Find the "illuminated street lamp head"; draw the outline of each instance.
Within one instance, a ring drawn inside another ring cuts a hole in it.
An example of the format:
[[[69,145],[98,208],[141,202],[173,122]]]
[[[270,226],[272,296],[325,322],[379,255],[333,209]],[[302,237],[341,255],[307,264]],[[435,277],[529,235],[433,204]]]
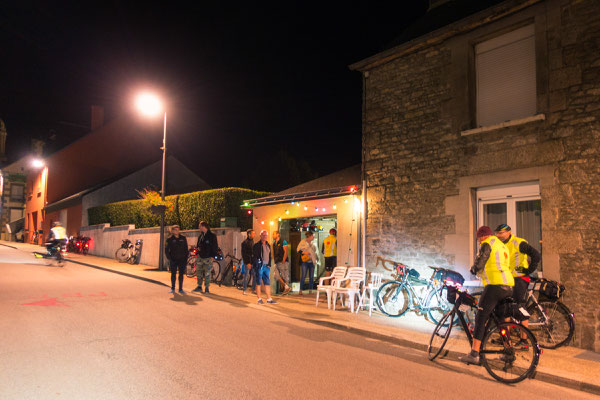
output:
[[[145,92],[138,95],[136,102],[136,107],[143,115],[151,117],[156,116],[161,114],[163,110],[163,106],[161,100],[156,96],[150,93]]]
[[[35,168],[40,168],[44,167],[44,163],[43,160],[39,159],[34,159],[32,162],[32,166]]]

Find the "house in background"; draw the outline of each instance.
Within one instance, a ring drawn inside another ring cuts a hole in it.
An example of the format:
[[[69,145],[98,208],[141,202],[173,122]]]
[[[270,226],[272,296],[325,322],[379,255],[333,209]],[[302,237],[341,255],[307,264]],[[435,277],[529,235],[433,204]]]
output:
[[[478,226],[508,223],[514,232],[542,252],[542,272],[545,277],[563,282],[568,289],[563,301],[576,313],[575,345],[600,352],[600,316],[595,301],[600,297],[600,248],[598,240],[600,229],[600,18],[600,2],[594,0],[462,1],[441,1],[402,35],[396,46],[350,66],[362,73],[364,96],[363,167],[368,186],[367,266],[374,265],[376,257],[381,254],[427,271],[427,265],[451,266],[467,277],[477,249],[475,233]]]
[[[30,157],[25,157],[0,169],[0,199],[1,197],[0,210],[1,240],[15,241],[15,234],[24,228],[25,196],[25,188],[27,171],[30,166]]]
[[[44,207],[45,218],[51,221],[60,221],[66,227],[69,235],[78,235],[81,226],[88,226],[88,209],[104,204],[127,200],[138,199],[140,191],[149,188],[160,191],[162,172],[162,160],[159,160],[137,171],[120,176],[81,191]],[[166,162],[166,191],[169,195],[210,189],[208,184],[174,157],[168,156]],[[78,214],[78,209],[82,211]]]
[[[34,231],[39,232],[39,244],[48,233],[50,228],[50,220],[46,215],[46,206],[63,200],[101,184],[137,171],[160,159],[161,155],[160,147],[162,136],[160,126],[151,126],[133,118],[121,118],[104,125],[102,123],[102,114],[96,109],[92,109],[92,132],[44,159],[45,166],[27,176],[26,193],[25,227],[27,234],[27,240],[31,242]],[[60,209],[58,217],[52,216],[52,220],[63,220],[70,235],[76,232],[81,225],[82,215],[81,202]]]

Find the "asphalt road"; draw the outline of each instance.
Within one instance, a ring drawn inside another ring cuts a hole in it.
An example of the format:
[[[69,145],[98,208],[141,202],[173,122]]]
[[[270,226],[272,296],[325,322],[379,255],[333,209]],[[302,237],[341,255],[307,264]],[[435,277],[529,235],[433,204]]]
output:
[[[315,325],[299,320],[249,307],[246,303],[215,295],[169,295],[167,287],[71,263],[62,268],[44,266],[30,254],[0,246],[0,399],[282,399],[286,398],[385,399],[401,398],[420,399],[590,399],[592,395],[532,380],[511,387],[493,381],[482,368],[469,371],[450,362],[430,363],[422,352]]]

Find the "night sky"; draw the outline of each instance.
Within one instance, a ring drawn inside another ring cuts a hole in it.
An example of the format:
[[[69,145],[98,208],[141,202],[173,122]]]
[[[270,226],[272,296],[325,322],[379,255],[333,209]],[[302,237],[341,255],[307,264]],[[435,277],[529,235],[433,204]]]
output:
[[[0,117],[6,122],[8,133],[7,155],[12,162],[26,151],[31,137],[54,138],[49,147],[59,147],[89,132],[90,105],[103,105],[108,120],[132,112],[131,99],[136,88],[149,87],[160,91],[169,102],[168,147],[170,152],[214,187],[245,186],[257,189],[280,190],[317,175],[321,176],[361,162],[361,75],[349,70],[347,65],[375,54],[390,45],[410,23],[426,12],[427,1],[396,2],[394,6],[356,2],[298,2],[221,4],[164,2],[159,5],[126,1],[80,2],[32,2],[10,1],[0,5]]]

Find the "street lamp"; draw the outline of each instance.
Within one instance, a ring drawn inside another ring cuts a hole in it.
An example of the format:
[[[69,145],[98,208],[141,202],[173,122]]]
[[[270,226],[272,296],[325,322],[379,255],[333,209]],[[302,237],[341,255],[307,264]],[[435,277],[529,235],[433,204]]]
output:
[[[39,159],[33,159],[31,164],[32,164],[33,167],[37,169],[44,167],[45,164],[44,164],[43,160]]]
[[[149,117],[155,117],[163,113],[163,144],[162,148],[163,153],[162,162],[162,170],[161,199],[165,201],[165,181],[166,159],[166,135],[167,113],[159,97],[151,93],[146,92],[138,95],[136,102],[137,108],[142,115]],[[162,212],[160,218],[160,235],[159,258],[159,270],[164,270],[164,212]]]

